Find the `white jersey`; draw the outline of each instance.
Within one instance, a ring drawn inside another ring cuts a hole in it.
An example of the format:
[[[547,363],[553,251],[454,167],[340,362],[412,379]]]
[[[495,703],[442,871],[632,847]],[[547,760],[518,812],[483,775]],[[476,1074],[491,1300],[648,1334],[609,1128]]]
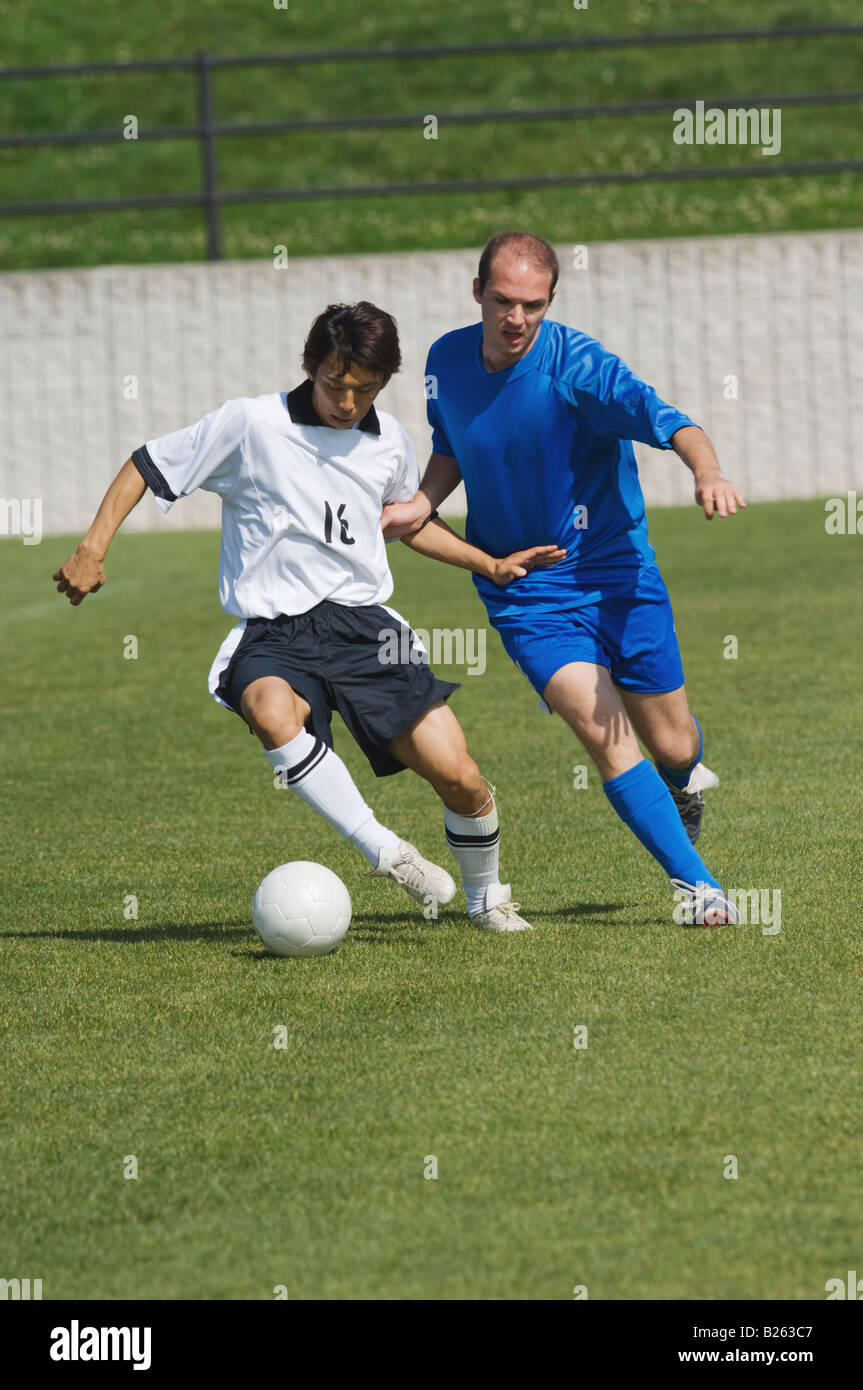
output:
[[[242,619],[302,614],[326,599],[349,607],[382,604],[394,590],[379,518],[384,503],[412,498],[419,488],[419,469],[410,439],[395,418],[372,407],[354,429],[323,426],[312,406],[312,384],[309,380],[292,392],[231,400],[193,425],[148,442],[131,456],[164,511],[199,487],[216,493],[222,498],[222,527],[219,578],[220,601],[226,613]]]

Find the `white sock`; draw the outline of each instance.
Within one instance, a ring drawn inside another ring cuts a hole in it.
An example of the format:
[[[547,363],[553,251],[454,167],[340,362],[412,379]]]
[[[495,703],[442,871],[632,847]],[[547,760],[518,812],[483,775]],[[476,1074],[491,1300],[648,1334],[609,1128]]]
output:
[[[499,882],[499,825],[496,805],[492,802],[491,810],[480,816],[462,816],[444,806],[445,831],[448,844],[459,865],[468,902],[468,914],[473,917],[485,909],[486,893],[488,887]]]
[[[397,848],[400,843],[400,837],[377,821],[371,811],[368,818],[349,838],[354,845],[366,858],[373,868],[377,867],[381,850],[385,848]]]
[[[399,846],[399,837],[377,822],[371,809],[365,802],[343,761],[321,739],[304,730],[280,748],[264,751],[271,766],[284,783],[358,848],[375,868],[382,848]]]

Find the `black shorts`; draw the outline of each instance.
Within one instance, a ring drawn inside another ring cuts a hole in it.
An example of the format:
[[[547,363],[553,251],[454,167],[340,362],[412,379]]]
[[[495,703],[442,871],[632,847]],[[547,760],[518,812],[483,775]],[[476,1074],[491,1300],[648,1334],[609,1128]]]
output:
[[[216,695],[239,714],[242,693],[253,680],[266,676],[281,676],[309,705],[312,713],[307,723],[313,733],[332,748],[331,711],[337,710],[377,776],[392,775],[405,767],[387,752],[389,744],[418,720],[433,705],[448,698],[460,686],[437,679],[426,661],[386,659],[395,649],[407,656],[416,640],[408,627],[381,606],[352,607],[324,601],[302,615],[249,619],[238,646],[221,675]],[[400,633],[398,644],[386,634]]]

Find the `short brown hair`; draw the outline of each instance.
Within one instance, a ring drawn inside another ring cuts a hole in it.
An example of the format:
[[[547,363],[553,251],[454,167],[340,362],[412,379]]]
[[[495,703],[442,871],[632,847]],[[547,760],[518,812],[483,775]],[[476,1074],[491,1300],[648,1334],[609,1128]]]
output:
[[[547,270],[551,276],[549,296],[554,292],[559,276],[559,264],[557,256],[553,248],[548,242],[533,234],[521,231],[509,231],[494,236],[487,243],[480,257],[478,273],[480,293],[484,292],[489,279],[494,259],[502,249],[511,248],[540,269]]]
[[[330,304],[313,322],[304,346],[303,366],[314,376],[321,365],[331,354],[335,356],[341,373],[347,372],[352,362],[383,375],[383,385],[399,370],[401,359],[396,322],[390,314],[366,300],[353,304]]]

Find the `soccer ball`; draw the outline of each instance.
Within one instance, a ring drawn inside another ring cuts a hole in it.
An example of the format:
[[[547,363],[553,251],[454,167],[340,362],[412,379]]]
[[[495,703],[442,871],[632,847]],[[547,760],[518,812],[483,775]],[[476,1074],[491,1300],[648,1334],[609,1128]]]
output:
[[[306,861],[295,861],[277,867],[262,880],[255,894],[252,905],[253,924],[264,946],[275,955],[292,957],[325,955],[333,951],[344,936],[350,924],[352,909],[348,891],[340,879],[324,865]]]

